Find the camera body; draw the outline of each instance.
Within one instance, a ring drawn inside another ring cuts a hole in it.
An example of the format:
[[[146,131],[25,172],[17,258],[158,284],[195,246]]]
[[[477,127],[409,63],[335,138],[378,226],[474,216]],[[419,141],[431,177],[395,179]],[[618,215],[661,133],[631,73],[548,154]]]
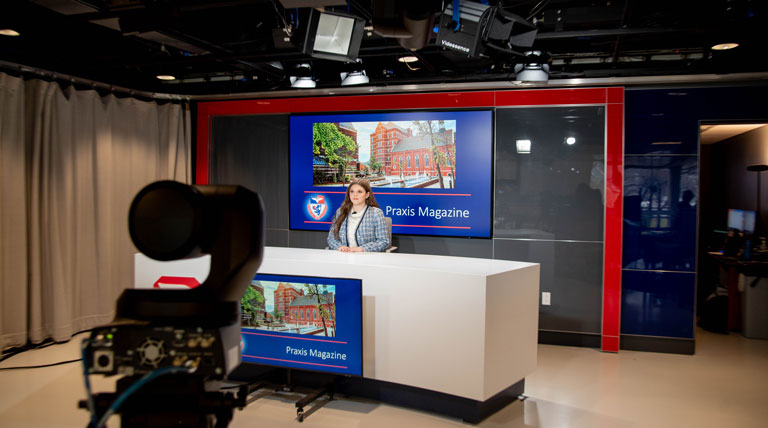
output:
[[[218,391],[218,384],[241,363],[240,298],[257,271],[263,255],[264,239],[264,217],[261,197],[240,186],[191,186],[171,181],[159,181],[146,186],[135,197],[129,212],[129,231],[134,244],[144,254],[157,260],[168,261],[211,254],[209,277],[199,287],[189,290],[145,289],[126,289],[118,299],[114,322],[94,329],[84,348],[85,374],[121,375],[116,392],[99,394],[80,403],[80,407],[88,407],[92,414],[91,425],[97,426],[112,413],[120,413],[123,427],[175,426],[184,420],[184,426],[225,427],[231,419],[233,408],[245,406],[244,390],[237,397],[228,392]]]

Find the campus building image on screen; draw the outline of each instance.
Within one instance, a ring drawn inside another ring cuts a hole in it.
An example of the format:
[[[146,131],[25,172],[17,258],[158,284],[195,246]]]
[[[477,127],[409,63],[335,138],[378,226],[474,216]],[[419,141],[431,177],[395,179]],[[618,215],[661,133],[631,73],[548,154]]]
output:
[[[443,112],[421,112],[291,116],[291,229],[328,230],[336,210],[343,201],[345,189],[351,180],[358,178],[367,179],[384,214],[393,219],[393,232],[409,234],[486,237],[490,234],[490,206],[492,131],[492,111],[447,111]]]
[[[399,188],[430,188],[453,189],[456,185],[456,120],[425,121],[318,123],[313,123],[313,161],[312,168],[313,186],[342,187],[352,178],[367,178],[374,189]],[[357,141],[370,141],[366,150],[360,150]]]
[[[350,279],[257,274],[241,299],[241,322],[244,347],[243,352],[243,361],[263,364],[343,374],[362,375],[362,286],[360,280]]]

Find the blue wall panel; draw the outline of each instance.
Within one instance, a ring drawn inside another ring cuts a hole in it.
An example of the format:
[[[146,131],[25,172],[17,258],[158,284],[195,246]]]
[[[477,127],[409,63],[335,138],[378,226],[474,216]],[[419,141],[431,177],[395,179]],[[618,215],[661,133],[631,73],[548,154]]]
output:
[[[695,274],[689,273],[642,271],[625,270],[622,274],[622,313],[621,320],[622,334],[684,338],[693,338],[695,283]]]
[[[733,122],[768,121],[768,86],[743,86],[726,87],[649,89],[627,90],[625,94],[625,201],[623,241],[622,334],[683,338],[693,338],[695,298],[695,273],[697,223],[696,206],[703,196],[697,194],[699,186],[699,153],[698,142],[699,128],[702,121]],[[695,195],[686,203],[686,191],[691,190]]]

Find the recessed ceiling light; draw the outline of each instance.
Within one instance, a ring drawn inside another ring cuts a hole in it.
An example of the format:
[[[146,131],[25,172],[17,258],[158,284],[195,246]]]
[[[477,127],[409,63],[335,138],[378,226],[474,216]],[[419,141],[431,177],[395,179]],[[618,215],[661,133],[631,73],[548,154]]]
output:
[[[530,154],[531,152],[531,148],[532,144],[531,140],[527,139],[523,139],[525,140],[516,140],[516,150],[518,154]]]
[[[11,36],[18,36],[21,34],[16,31],[11,29],[0,29],[0,35]]]
[[[411,55],[407,55],[409,56],[403,56],[398,58],[399,63],[400,62],[407,63],[416,62],[418,61],[418,57]]]
[[[175,76],[171,75],[157,75],[156,78],[160,80],[174,80],[176,79]]]
[[[576,142],[576,138],[574,137],[567,137],[566,140],[566,144],[569,145],[574,145]]]
[[[723,44],[719,44],[712,46],[711,50],[727,50],[735,48],[739,46],[739,44],[737,43],[721,43]]]

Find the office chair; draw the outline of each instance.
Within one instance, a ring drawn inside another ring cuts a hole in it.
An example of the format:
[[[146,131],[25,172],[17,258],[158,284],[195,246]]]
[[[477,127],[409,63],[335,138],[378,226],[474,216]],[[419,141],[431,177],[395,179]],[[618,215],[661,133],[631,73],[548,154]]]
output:
[[[385,223],[386,221],[388,236],[389,236],[390,246],[384,251],[389,253],[395,251],[399,248],[398,247],[392,245],[392,219],[389,217],[385,217]]]

